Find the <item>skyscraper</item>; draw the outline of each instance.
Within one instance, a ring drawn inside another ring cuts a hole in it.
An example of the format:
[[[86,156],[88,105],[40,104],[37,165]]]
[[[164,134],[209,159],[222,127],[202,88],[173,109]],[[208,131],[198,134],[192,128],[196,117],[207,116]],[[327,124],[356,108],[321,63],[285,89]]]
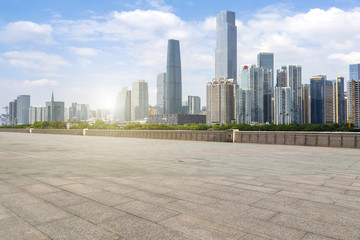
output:
[[[119,122],[127,121],[131,121],[131,92],[127,87],[123,87],[121,92],[118,93],[116,100],[114,115],[116,121],[121,121]]]
[[[12,125],[16,125],[17,123],[17,99],[14,100],[9,103],[9,124]]]
[[[305,124],[311,123],[311,108],[310,89],[310,85],[308,84],[303,84],[302,87],[302,123]]]
[[[360,127],[360,64],[350,64],[349,68],[350,78],[350,79],[348,83],[347,100],[348,108],[347,106],[348,111],[348,115],[351,123],[358,127]]]
[[[148,111],[149,106],[148,89],[148,84],[146,81],[142,80],[137,80],[132,83],[131,101],[131,121],[134,121],[143,120],[149,116]]]
[[[273,81],[274,67],[274,54],[272,53],[259,53],[257,56],[257,66],[267,71],[267,73],[264,78],[263,84],[264,84],[263,88],[264,96],[264,104],[263,108],[264,112],[264,122],[272,123],[272,117],[274,113],[272,113],[272,99],[274,96],[274,85]]]
[[[274,123],[278,125],[281,124],[290,124],[291,122],[291,117],[290,115],[292,103],[291,105],[291,88],[289,87],[276,87],[275,90],[275,103],[274,112],[275,110],[274,117]]]
[[[334,118],[333,122],[336,123],[345,123],[347,119],[346,107],[345,102],[345,91],[344,78],[342,77],[337,77],[334,84],[333,83],[333,88],[334,102],[333,100],[334,108]]]
[[[213,82],[207,82],[207,107],[206,105],[207,113],[206,120],[208,124],[214,124],[218,123],[222,124],[226,124],[230,123],[235,120],[234,117],[234,79],[219,78],[221,79],[214,78]]]
[[[181,69],[180,46],[178,40],[168,39],[167,59],[166,78],[165,84],[164,101],[164,114],[181,114],[182,110],[182,88]]]
[[[264,109],[263,111],[264,103],[264,94],[263,89],[264,85],[263,80],[264,82],[265,75],[268,75],[267,70],[253,66],[249,69],[250,94],[251,110],[251,122],[258,123],[263,123],[264,121]]]
[[[301,124],[302,116],[302,99],[302,68],[299,64],[298,66],[292,65],[288,65],[287,67],[286,65],[287,77],[287,87],[291,87],[291,114],[290,112],[291,118],[291,123],[296,123]]]
[[[29,117],[30,99],[30,95],[21,95],[17,97],[17,105],[16,109],[17,115],[17,124],[28,124],[29,122]]]
[[[235,25],[235,13],[230,11],[221,11],[216,17],[216,39],[215,62],[215,78],[221,78],[232,79],[237,80],[237,28]]]
[[[199,96],[188,96],[188,104],[189,114],[201,114],[201,100]]]
[[[157,113],[155,114],[164,114],[164,97],[165,89],[166,73],[159,73],[157,76],[157,102],[156,109]]]
[[[333,123],[333,85],[332,81],[327,80],[326,75],[317,75],[310,78],[310,87],[311,109],[311,123],[318,124],[329,123]]]
[[[46,102],[45,115],[45,121],[49,121],[47,122],[54,121],[64,121],[64,109],[65,105],[64,102],[56,101],[54,101],[54,95],[52,92],[52,97],[50,102]]]

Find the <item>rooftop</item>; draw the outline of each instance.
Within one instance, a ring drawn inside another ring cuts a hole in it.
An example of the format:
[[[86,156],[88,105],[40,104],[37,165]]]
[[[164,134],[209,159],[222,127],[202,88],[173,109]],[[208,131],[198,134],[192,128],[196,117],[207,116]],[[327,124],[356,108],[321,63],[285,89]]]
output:
[[[290,240],[333,239],[360,239],[360,151],[356,149],[346,149],[296,146],[243,144],[144,139],[12,133],[0,132],[0,235],[2,240],[25,239],[176,239],[239,239],[243,240],[282,239]]]

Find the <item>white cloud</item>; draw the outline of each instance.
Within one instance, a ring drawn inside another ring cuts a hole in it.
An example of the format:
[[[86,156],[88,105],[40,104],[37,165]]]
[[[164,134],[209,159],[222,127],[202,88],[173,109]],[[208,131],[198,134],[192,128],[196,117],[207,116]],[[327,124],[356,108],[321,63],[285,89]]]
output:
[[[360,61],[360,52],[351,52],[347,54],[344,53],[340,53],[332,54],[328,56],[328,59],[335,60],[339,60],[343,61],[348,64],[359,63]]]
[[[41,79],[37,80],[29,81],[31,80],[25,80],[22,84],[22,86],[27,87],[39,87],[46,86],[58,86],[59,84],[58,82],[54,80],[44,79]]]
[[[50,24],[39,24],[27,21],[19,21],[17,22],[13,22],[6,25],[0,32],[0,42],[6,43],[10,43],[28,41],[34,41],[40,43],[46,44],[50,44],[54,43],[54,42],[51,36],[53,30]]]
[[[48,54],[43,52],[35,51],[10,51],[2,54],[2,55],[7,62],[14,67],[25,68],[30,69],[47,71],[48,70],[55,70],[59,67],[69,65],[69,63],[59,56],[52,54]]]
[[[85,48],[73,47],[68,48],[74,53],[77,55],[81,56],[85,56],[89,57],[90,56],[95,56],[99,54],[100,52],[99,50],[91,48]]]

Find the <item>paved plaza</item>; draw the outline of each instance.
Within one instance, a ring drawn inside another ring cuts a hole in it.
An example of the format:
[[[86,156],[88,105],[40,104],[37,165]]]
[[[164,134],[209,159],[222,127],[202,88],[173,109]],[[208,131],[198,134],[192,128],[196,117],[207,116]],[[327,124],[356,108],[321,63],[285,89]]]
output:
[[[350,149],[273,145],[243,144],[124,138],[12,133],[0,132],[0,240],[68,239],[73,240],[97,239],[154,240],[190,239],[249,240],[280,239],[291,240],[324,240],[333,239],[360,240],[360,149]]]

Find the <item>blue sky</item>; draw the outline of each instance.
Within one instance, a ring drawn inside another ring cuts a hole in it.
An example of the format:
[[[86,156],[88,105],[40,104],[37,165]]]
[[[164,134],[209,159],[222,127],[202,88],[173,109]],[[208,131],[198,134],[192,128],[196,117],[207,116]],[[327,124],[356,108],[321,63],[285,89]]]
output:
[[[117,92],[137,79],[143,79],[149,82],[150,103],[155,105],[156,87],[156,74],[165,71],[167,38],[179,39],[181,47],[183,82],[183,100],[189,95],[200,95],[205,106],[205,84],[213,79],[214,72],[215,26],[215,15],[222,10],[231,10],[236,12],[238,32],[238,70],[242,64],[256,63],[256,54],[262,51],[275,52],[275,68],[288,64],[298,64],[303,66],[303,82],[308,83],[311,75],[326,74],[329,80],[341,75],[348,79],[348,63],[360,63],[360,4],[358,0],[270,1],[236,1],[224,0],[220,1],[190,0],[140,0],[136,1],[120,0],[97,1],[93,0],[64,0],[60,1],[38,0],[2,0],[0,4],[0,104],[1,108],[18,95],[31,94],[31,105],[42,105],[49,100],[53,89],[57,100],[64,100],[68,107],[72,102],[89,103],[91,108],[110,107],[114,105]]]

